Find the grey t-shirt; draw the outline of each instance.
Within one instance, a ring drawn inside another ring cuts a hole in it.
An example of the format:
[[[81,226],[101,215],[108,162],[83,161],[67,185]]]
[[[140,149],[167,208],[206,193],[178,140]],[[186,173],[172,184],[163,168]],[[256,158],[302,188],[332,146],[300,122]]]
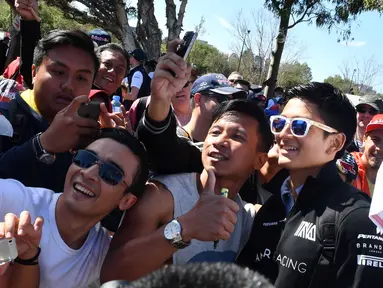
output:
[[[240,209],[237,214],[237,221],[235,229],[228,240],[220,240],[215,250],[212,241],[201,241],[193,239],[191,245],[183,249],[178,250],[173,256],[173,263],[178,264],[183,264],[191,262],[234,262],[237,256],[241,251],[249,238],[255,213],[254,205],[246,203],[237,195],[234,201],[239,205]],[[174,219],[189,212],[195,205],[199,198],[196,181],[197,173],[185,173],[180,174],[161,176],[156,176],[152,179],[162,183],[172,194],[174,201]]]

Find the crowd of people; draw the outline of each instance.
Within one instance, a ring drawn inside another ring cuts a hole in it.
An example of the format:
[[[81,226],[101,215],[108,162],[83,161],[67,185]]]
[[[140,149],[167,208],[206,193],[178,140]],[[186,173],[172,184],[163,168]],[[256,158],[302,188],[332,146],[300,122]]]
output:
[[[17,258],[0,249],[0,287],[206,287],[373,287],[383,280],[383,236],[369,217],[371,199],[378,192],[375,187],[383,158],[383,101],[375,96],[363,96],[355,107],[344,94],[330,84],[315,82],[285,90],[277,86],[273,97],[266,99],[262,87],[254,86],[236,71],[226,77],[219,73],[198,74],[196,70],[175,52],[182,39],[168,42],[167,52],[158,59],[149,59],[141,48],[127,52],[99,28],[88,33],[75,30],[55,30],[41,38],[35,0],[15,0],[15,8],[22,18],[20,25],[20,55],[5,70],[0,80],[0,243],[16,244]],[[120,112],[112,111],[112,100],[119,99]]]

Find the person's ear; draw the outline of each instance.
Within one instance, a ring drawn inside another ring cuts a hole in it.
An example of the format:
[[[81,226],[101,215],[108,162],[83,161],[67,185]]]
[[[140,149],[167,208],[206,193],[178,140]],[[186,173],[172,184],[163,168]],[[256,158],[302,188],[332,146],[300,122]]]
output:
[[[33,64],[32,67],[32,84],[34,84],[36,75],[37,73],[37,68],[35,64]]]
[[[128,194],[123,194],[125,195],[121,198],[118,206],[121,211],[123,211],[127,210],[133,206],[136,202],[137,201],[137,197],[131,193],[126,193]]]
[[[197,106],[201,106],[200,103],[201,105],[202,95],[200,93],[198,93],[194,94],[194,97],[193,97],[196,108]]]
[[[255,170],[260,170],[265,164],[268,160],[268,156],[267,153],[261,152],[257,152],[253,164],[254,171]]]
[[[327,150],[326,152],[329,154],[335,154],[339,151],[342,150],[345,144],[346,139],[346,135],[343,133],[338,133],[330,136],[331,137],[330,142],[331,140],[330,145]]]

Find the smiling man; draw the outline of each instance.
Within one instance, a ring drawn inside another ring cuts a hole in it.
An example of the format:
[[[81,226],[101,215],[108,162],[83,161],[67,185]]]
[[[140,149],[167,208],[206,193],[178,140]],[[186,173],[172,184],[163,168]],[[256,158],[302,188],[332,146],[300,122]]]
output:
[[[371,287],[383,280],[382,237],[377,236],[375,227],[368,217],[370,202],[368,197],[341,179],[338,173],[335,161],[351,141],[356,129],[356,115],[354,107],[342,93],[329,84],[313,82],[309,84],[296,87],[288,91],[288,102],[280,115],[270,117],[271,127],[279,150],[278,163],[282,168],[287,169],[290,175],[283,184],[279,195],[275,195],[266,202],[258,213],[250,238],[238,261],[242,264],[260,271],[275,282],[276,288],[325,287]]]
[[[0,220],[8,213],[19,215],[24,211],[29,211],[31,224],[39,215],[44,218],[41,240],[35,253],[29,252],[30,259],[18,259],[18,265],[26,265],[24,271],[30,269],[31,280],[39,279],[39,283],[35,283],[34,287],[50,288],[87,287],[99,278],[102,263],[109,247],[110,237],[107,231],[98,223],[115,208],[126,210],[133,206],[142,193],[148,176],[148,165],[144,148],[138,140],[127,131],[120,129],[103,129],[99,137],[84,150],[77,151],[74,155],[73,162],[67,173],[63,193],[56,193],[49,189],[25,187],[22,183],[15,180],[0,180],[1,191],[0,214]],[[13,231],[14,225],[6,226],[5,234],[23,233],[22,231]],[[13,266],[11,265],[6,273],[12,273]],[[12,277],[22,276],[16,273]]]
[[[202,173],[188,173],[154,177],[148,186],[141,200],[126,214],[121,227],[116,233],[104,264],[101,276],[103,282],[116,279],[133,280],[157,269],[168,262],[178,264],[193,262],[233,262],[247,241],[249,230],[252,224],[255,212],[254,205],[243,202],[237,193],[253,171],[261,168],[266,160],[268,150],[272,143],[272,137],[265,114],[256,104],[243,100],[226,101],[214,112],[212,124],[203,145],[202,154],[202,162],[205,169]],[[227,198],[220,195],[225,187],[228,191]],[[112,264],[119,262],[117,266]]]
[[[364,192],[372,198],[373,194],[378,170],[383,160],[383,114],[377,114],[371,121],[367,126],[365,134],[363,138],[363,145],[362,143],[363,152],[354,152],[352,153],[358,165],[358,175],[356,180],[353,185],[360,190]]]
[[[128,66],[127,61],[129,55],[121,46],[114,43],[110,43],[99,47],[95,50],[98,55],[100,60],[100,67],[97,73],[96,77],[94,81],[94,85],[96,89],[100,89],[106,92],[111,97],[121,85],[121,83],[125,75]]]
[[[34,51],[33,77],[34,89],[25,91],[21,95],[17,94],[9,103],[3,103],[0,110],[4,115],[8,115],[14,131],[13,137],[0,136],[0,178],[11,178],[19,180],[28,186],[49,188],[54,191],[62,191],[66,173],[71,162],[71,154],[67,151],[77,148],[82,142],[94,139],[99,130],[99,124],[94,120],[78,117],[77,110],[81,104],[88,101],[88,97],[94,78],[99,66],[99,62],[94,50],[93,41],[82,31],[55,30],[39,41]]]

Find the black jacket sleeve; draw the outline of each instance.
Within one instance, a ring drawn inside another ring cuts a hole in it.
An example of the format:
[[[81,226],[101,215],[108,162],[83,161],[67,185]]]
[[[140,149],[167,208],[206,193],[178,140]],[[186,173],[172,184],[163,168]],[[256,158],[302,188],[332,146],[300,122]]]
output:
[[[337,268],[337,283],[336,287],[375,287],[379,283],[383,283],[383,235],[377,235],[376,227],[368,217],[369,207],[362,207],[352,211],[347,215],[339,226],[338,235],[338,242],[336,246],[334,262]]]
[[[201,157],[201,150],[199,148],[186,138],[178,137],[176,133],[177,121],[171,109],[166,119],[162,122],[153,121],[149,116],[146,109],[144,116],[138,125],[136,133],[139,139],[144,145],[147,151],[151,164],[151,168],[153,172],[161,174],[171,174],[191,172],[201,172],[203,168]]]
[[[40,23],[36,21],[29,21],[21,20],[20,31],[21,38],[20,49],[20,72],[24,79],[25,84],[31,89],[33,88],[32,81],[32,66],[33,62],[34,50],[38,42],[41,37],[40,30]]]

